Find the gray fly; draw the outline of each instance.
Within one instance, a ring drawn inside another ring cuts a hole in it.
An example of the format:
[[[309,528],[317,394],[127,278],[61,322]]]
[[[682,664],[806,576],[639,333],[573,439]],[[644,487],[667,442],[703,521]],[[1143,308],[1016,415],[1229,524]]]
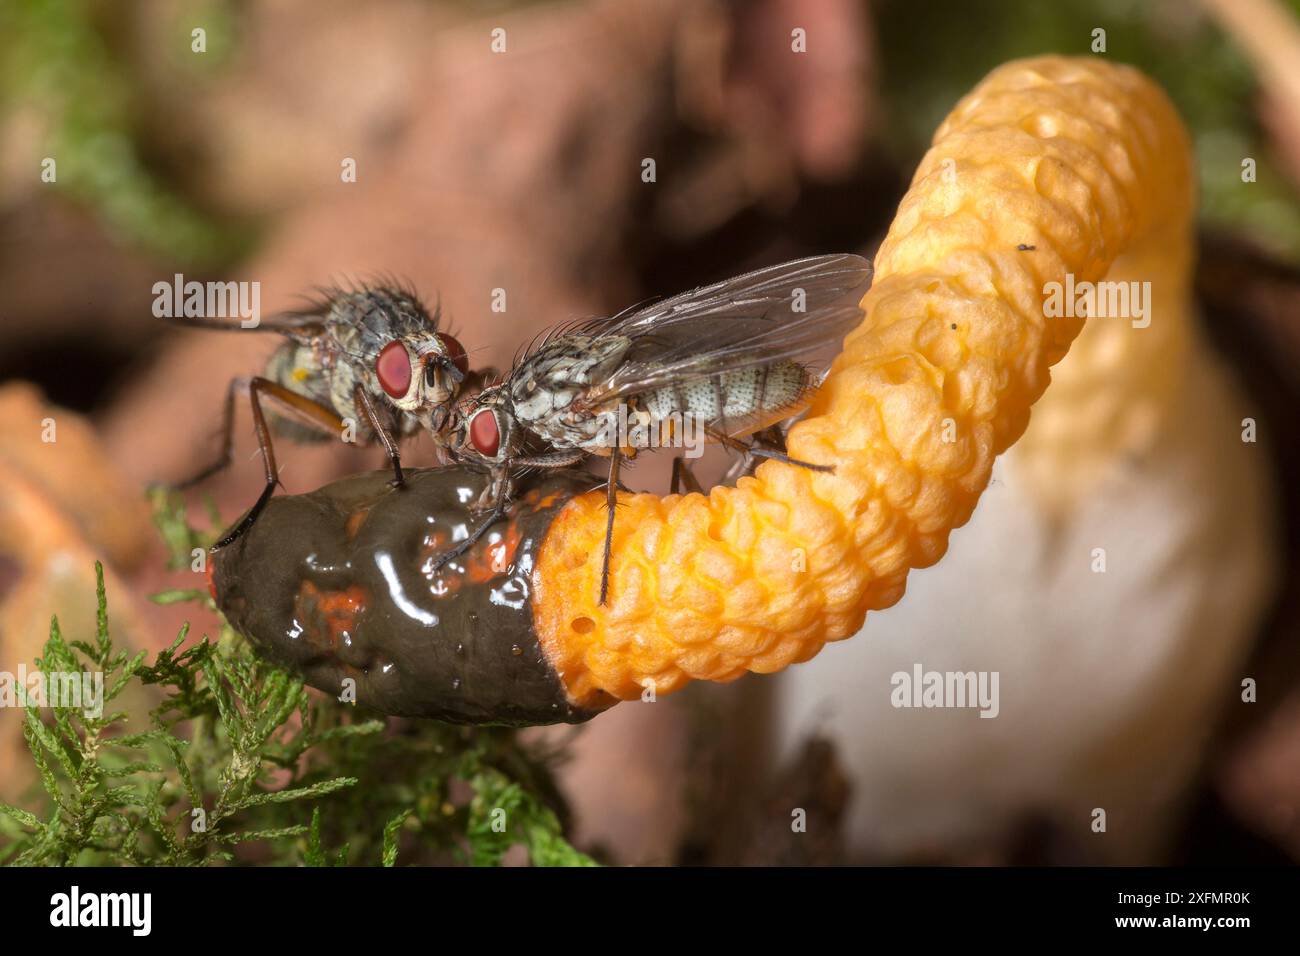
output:
[[[831,472],[832,466],[792,460],[782,451],[742,440],[747,436],[781,433],[772,427],[799,412],[821,379],[808,364],[815,354],[837,344],[863,318],[858,302],[871,277],[870,263],[856,255],[817,256],[764,268],[609,318],[558,326],[525,352],[505,377],[458,407],[450,441],[452,456],[486,466],[491,478],[474,510],[486,518],[467,538],[438,559],[439,566],[465,552],[504,513],[517,478],[527,470],[573,466],[591,454],[608,458],[608,515],[599,602],[606,603],[612,527],[621,459],[668,437],[689,419],[702,423],[707,439],[752,456],[773,458],[811,469]]]
[[[231,543],[251,527],[278,484],[276,461],[262,399],[276,403],[270,418],[277,433],[301,442],[343,437],[351,426],[359,441],[382,443],[392,465],[395,487],[404,486],[399,449],[400,441],[424,430],[439,437],[449,425],[454,402],[472,378],[466,351],[454,337],[438,328],[437,310],[431,315],[413,292],[388,284],[347,289],[329,289],[304,309],[265,319],[257,328],[282,334],[287,340],[272,354],[261,376],[232,380],[225,400],[222,449],[218,459],[176,487],[185,489],[226,468],[232,457],[235,396],[247,391],[265,471],[266,486],[252,508],[214,545],[214,551]],[[239,321],[186,316],[176,320],[182,324],[230,330],[240,329]]]

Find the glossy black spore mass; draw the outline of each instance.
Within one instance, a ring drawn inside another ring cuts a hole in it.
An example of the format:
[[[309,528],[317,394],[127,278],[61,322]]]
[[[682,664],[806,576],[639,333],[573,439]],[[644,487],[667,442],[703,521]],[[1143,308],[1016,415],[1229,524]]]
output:
[[[300,671],[309,685],[338,696],[354,687],[356,702],[393,715],[430,717],[455,722],[525,725],[585,721],[597,712],[572,706],[540,647],[531,621],[532,573],[538,549],[557,510],[574,494],[591,489],[592,478],[577,472],[554,473],[527,487],[509,515],[461,559],[434,573],[433,560],[475,524],[467,506],[479,497],[486,475],[468,468],[408,470],[405,489],[392,489],[390,471],[348,477],[309,494],[276,496],[247,535],[213,556],[213,591],[228,621],[269,656]]]

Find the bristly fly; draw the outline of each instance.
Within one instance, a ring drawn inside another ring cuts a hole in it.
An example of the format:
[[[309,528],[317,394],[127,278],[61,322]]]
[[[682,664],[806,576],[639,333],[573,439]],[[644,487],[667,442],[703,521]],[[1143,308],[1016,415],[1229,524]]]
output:
[[[229,466],[232,453],[235,396],[248,392],[259,447],[264,461],[266,486],[251,510],[214,545],[214,550],[227,546],[250,528],[278,484],[278,470],[262,399],[270,399],[280,407],[270,414],[277,434],[305,442],[345,437],[349,424],[359,440],[381,442],[393,466],[395,487],[404,486],[398,442],[423,430],[440,437],[448,425],[455,399],[473,378],[465,349],[456,338],[438,328],[438,310],[431,315],[413,292],[387,283],[350,289],[330,288],[305,308],[266,319],[256,328],[278,332],[288,339],[271,355],[262,376],[234,379],[228,389],[224,409],[222,449],[218,459],[176,487],[186,489]],[[239,321],[185,316],[175,320],[186,325],[232,330],[240,329]]]
[[[609,318],[557,326],[523,354],[504,378],[458,407],[449,446],[453,456],[486,466],[492,478],[475,508],[487,517],[469,536],[439,558],[437,567],[463,553],[504,513],[516,479],[526,470],[573,466],[590,454],[609,457],[607,523],[599,602],[606,603],[611,540],[620,462],[648,445],[631,439],[624,446],[617,421],[633,415],[645,428],[635,432],[646,436],[691,416],[703,422],[706,437],[729,448],[821,471],[833,471],[832,466],[792,460],[782,452],[742,440],[798,413],[821,379],[806,363],[821,349],[836,344],[862,320],[858,301],[872,274],[869,262],[853,254],[807,258],[765,268]]]

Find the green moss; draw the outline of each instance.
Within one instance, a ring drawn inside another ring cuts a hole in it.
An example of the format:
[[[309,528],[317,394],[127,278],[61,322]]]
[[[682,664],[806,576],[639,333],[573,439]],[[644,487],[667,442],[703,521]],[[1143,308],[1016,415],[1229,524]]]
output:
[[[134,126],[137,92],[128,70],[113,54],[95,20],[99,7],[88,0],[8,0],[0,6],[0,105],[7,111],[26,111],[38,120],[40,131],[39,156],[33,158],[32,177],[40,175],[39,161],[48,157],[57,163],[57,180],[47,186],[94,211],[110,235],[184,265],[211,266],[229,260],[244,250],[250,237],[217,225],[156,177],[142,161]],[[209,30],[210,58],[201,58],[206,68],[217,68],[231,41],[226,5],[208,2],[202,5],[213,25]],[[177,37],[178,48],[188,49],[188,33]]]
[[[84,672],[104,674],[104,707],[97,718],[70,708],[25,707],[24,735],[41,784],[38,813],[0,804],[0,861],[18,865],[209,865],[213,864],[364,865],[460,862],[497,865],[511,845],[523,844],[535,865],[591,864],[562,837],[563,809],[550,772],[557,755],[524,746],[513,731],[385,719],[307,690],[298,677],[261,659],[244,640],[225,627],[218,640],[190,640],[188,626],[151,661],[115,647],[110,634],[102,567],[97,566],[98,628],[92,641],[68,640],[54,619],[38,667],[43,674]],[[174,501],[161,495],[155,501],[157,522],[172,543],[188,544],[209,538],[186,528]],[[210,600],[201,592],[170,592],[163,600]],[[153,707],[130,707],[153,693]]]

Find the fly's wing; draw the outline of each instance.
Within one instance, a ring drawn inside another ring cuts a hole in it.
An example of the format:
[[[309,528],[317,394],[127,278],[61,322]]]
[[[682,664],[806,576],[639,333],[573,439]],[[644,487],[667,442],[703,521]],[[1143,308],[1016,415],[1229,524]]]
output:
[[[586,324],[578,330],[587,334],[627,336],[633,342],[621,364],[604,383],[593,387],[586,398],[594,404],[640,394],[666,386],[781,361],[803,362],[830,344],[837,345],[863,318],[858,302],[870,281],[871,263],[855,255],[829,255],[797,260],[758,270],[664,300],[629,314]]]
[[[314,295],[306,297],[302,306],[262,318],[255,330],[276,332],[305,344],[325,340],[332,350],[353,353],[330,326],[346,325],[361,331],[377,325],[376,333],[382,333],[385,339],[402,332],[436,329],[438,324],[437,309],[431,318],[415,292],[396,278],[384,275],[382,284],[347,286],[317,286]],[[240,317],[203,317],[179,316],[171,320],[181,325],[220,330],[246,330]]]
[[[212,317],[178,316],[169,319],[176,324],[192,327],[226,331],[272,331],[304,343],[318,339],[325,334],[325,326],[321,315],[307,312],[287,312],[261,318],[256,326],[246,327],[241,324],[245,320],[238,316],[230,317]]]
[[[437,330],[439,318],[437,309],[430,315],[414,291],[395,279],[386,276],[383,285],[321,286],[300,307],[263,318],[255,329],[276,332],[302,344],[319,345],[329,352],[344,355],[363,363],[372,362],[380,346],[404,334]],[[182,325],[221,330],[243,330],[240,317],[179,317],[173,320]]]

